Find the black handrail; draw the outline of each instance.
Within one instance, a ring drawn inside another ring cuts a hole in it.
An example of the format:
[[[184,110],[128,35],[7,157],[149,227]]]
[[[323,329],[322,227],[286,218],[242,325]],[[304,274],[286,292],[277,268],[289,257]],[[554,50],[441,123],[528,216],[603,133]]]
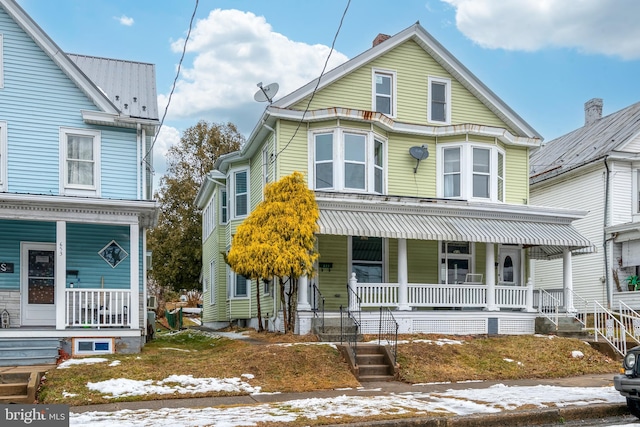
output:
[[[321,323],[321,333],[325,333],[325,299],[322,295],[315,283],[313,283],[312,288],[313,292],[312,299],[312,309],[315,318],[319,318]]]
[[[346,341],[353,354],[355,360],[357,356],[357,344],[358,338],[361,328],[361,300],[357,294],[347,285],[347,293],[348,297],[346,310],[340,305],[341,331],[341,344]]]
[[[389,307],[380,307],[379,335],[378,342],[380,346],[384,340],[391,348],[391,352],[393,357],[393,363],[395,364],[397,360],[397,350],[398,332],[399,326]]]

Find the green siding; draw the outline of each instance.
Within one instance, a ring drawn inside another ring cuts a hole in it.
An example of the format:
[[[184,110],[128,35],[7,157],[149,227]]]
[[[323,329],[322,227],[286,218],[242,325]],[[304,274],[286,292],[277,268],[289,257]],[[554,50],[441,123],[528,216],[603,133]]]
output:
[[[506,150],[505,158],[506,162],[506,174],[505,187],[506,193],[505,202],[512,204],[528,204],[529,196],[529,175],[528,177],[529,166],[528,149],[523,147],[518,147],[508,146]]]
[[[408,275],[408,279],[409,283],[418,283],[433,284],[438,283],[438,270],[439,266],[438,253],[438,242],[434,241],[407,240],[407,245],[408,261],[407,259]]]
[[[334,263],[331,271],[326,270],[318,272],[317,283],[322,294],[325,299],[325,310],[338,310],[341,305],[345,306],[347,303],[347,287],[349,276],[348,267],[347,236],[338,236],[322,235],[318,237],[318,251],[320,255],[318,262],[329,262]]]
[[[395,134],[391,134],[388,141],[387,151],[388,155],[387,182],[388,194],[393,195],[397,195],[421,197],[436,197],[436,157],[434,154],[436,150],[435,140],[428,138],[413,135]],[[426,144],[431,154],[427,159],[421,161],[416,174],[414,171],[417,161],[409,155],[409,148],[413,146],[420,146]]]
[[[298,123],[294,122],[281,120],[280,122],[278,138],[278,179],[289,175],[296,171],[300,172],[307,176],[308,166],[307,154],[308,150],[307,128],[307,124],[302,124],[297,131]]]

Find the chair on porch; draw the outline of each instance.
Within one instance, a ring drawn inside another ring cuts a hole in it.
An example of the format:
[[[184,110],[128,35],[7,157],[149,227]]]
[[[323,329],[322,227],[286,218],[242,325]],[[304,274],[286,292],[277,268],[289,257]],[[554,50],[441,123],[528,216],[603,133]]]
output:
[[[483,283],[483,274],[473,273],[467,273],[465,277],[465,278],[464,284],[479,284],[479,285]]]

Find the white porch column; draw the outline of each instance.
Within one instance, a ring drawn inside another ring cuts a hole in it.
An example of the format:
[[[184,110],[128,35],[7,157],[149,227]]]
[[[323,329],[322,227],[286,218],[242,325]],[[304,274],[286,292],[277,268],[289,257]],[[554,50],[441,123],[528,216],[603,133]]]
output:
[[[495,247],[494,243],[486,243],[485,274],[485,278],[487,297],[487,305],[486,310],[491,311],[500,311],[499,307],[496,306],[495,299],[496,286],[495,269]]]
[[[355,297],[357,294],[357,282],[356,273],[352,272],[350,278],[348,282],[348,309],[351,311],[358,311],[359,309],[358,302]]]
[[[61,330],[65,329],[66,301],[66,221],[56,221],[56,250],[55,273],[55,298],[54,296],[56,315],[56,329]]]
[[[398,239],[398,281],[399,285],[398,296],[398,310],[408,311],[412,309],[408,301],[408,279],[407,256],[407,244],[406,239]]]
[[[526,306],[525,311],[528,312],[535,312],[537,311],[533,308],[534,290],[534,286],[531,277],[529,277],[529,278],[526,285],[527,286],[526,295]]]
[[[308,292],[308,276],[304,275],[299,277],[298,282],[298,296],[297,309],[301,311],[308,311],[312,309],[309,303]]]
[[[567,248],[563,248],[563,286],[565,298],[565,302],[566,312],[571,313],[576,312],[573,302],[573,293],[572,270],[572,256],[571,251]]]
[[[131,305],[128,309],[129,322],[132,329],[140,329],[140,310],[139,306],[140,298],[140,282],[139,278],[140,252],[139,248],[140,240],[140,235],[139,224],[130,224],[130,277]]]

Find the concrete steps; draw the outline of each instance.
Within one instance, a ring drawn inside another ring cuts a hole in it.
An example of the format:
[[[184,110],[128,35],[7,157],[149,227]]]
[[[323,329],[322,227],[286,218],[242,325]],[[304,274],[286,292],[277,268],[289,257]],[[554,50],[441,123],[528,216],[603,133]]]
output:
[[[324,342],[341,342],[341,328],[340,319],[325,319],[324,326],[322,326],[319,319],[312,319],[312,330],[318,337],[319,341]],[[352,335],[356,333],[356,327],[353,323],[348,325],[344,325],[345,334]],[[361,334],[357,334],[357,342],[362,342],[363,338]]]
[[[26,339],[20,338],[0,338],[0,367],[5,366],[23,366],[49,364],[55,364],[59,358],[60,340],[56,338],[30,338]]]
[[[384,346],[373,344],[357,344],[356,364],[358,371],[357,377],[360,382],[387,381],[393,381],[396,377],[395,367],[388,358]]]
[[[0,404],[11,404],[22,403],[33,404],[36,400],[36,394],[42,377],[47,370],[55,368],[55,365],[37,365],[33,366],[26,366],[6,367],[0,369]]]

